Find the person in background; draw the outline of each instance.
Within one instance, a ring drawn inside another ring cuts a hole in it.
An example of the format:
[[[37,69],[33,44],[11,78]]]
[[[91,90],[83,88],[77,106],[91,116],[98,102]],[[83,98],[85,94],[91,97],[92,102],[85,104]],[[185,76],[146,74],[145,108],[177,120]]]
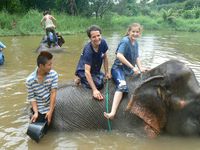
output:
[[[47,121],[49,126],[51,122],[52,116],[54,109],[55,105],[56,95],[58,83],[58,75],[56,71],[52,70],[52,61],[53,55],[46,51],[42,51],[37,58],[37,67],[34,72],[31,73],[27,78],[26,83],[28,95],[27,100],[31,105],[33,114],[31,118],[31,122],[42,122]]]
[[[87,30],[87,34],[90,40],[85,46],[79,60],[75,73],[76,78],[74,83],[79,84],[81,81],[81,85],[87,88],[91,88],[92,89],[93,97],[98,100],[103,100],[103,96],[101,92],[99,90],[103,88],[104,82],[104,77],[108,79],[110,78],[110,74],[108,68],[108,58],[107,54],[108,46],[105,40],[101,37],[102,32],[100,28],[96,25],[91,25]],[[104,69],[105,73],[101,72],[101,68],[102,64],[104,65]]]
[[[1,51],[5,48],[7,47],[0,41],[0,51]]]
[[[104,112],[104,116],[108,119],[113,119],[116,113],[119,104],[122,98],[123,94],[128,92],[128,89],[127,84],[125,78],[126,76],[130,76],[134,74],[138,74],[140,72],[144,72],[146,69],[142,67],[141,62],[139,56],[139,51],[137,39],[141,35],[142,29],[141,25],[137,23],[133,23],[133,24],[129,26],[126,36],[122,38],[121,42],[119,44],[116,51],[116,58],[112,67],[111,71],[112,77],[116,85],[116,90],[114,95],[113,102],[111,110],[111,112],[109,113]]]
[[[57,38],[55,30],[56,26],[55,23],[56,25],[56,18],[55,20],[54,16],[51,15],[49,11],[45,11],[43,14],[43,18],[42,18],[40,23],[42,27],[44,27],[46,31],[47,38],[49,49],[51,46],[51,42],[50,38],[51,38],[50,34],[53,34],[53,40],[52,40],[54,44],[54,46],[57,46]]]
[[[5,60],[4,54],[3,53],[3,49],[7,47],[0,41],[0,65],[3,65]]]
[[[65,42],[65,41],[62,35],[60,35],[62,34],[58,32],[56,33],[58,41],[58,45],[61,47]]]

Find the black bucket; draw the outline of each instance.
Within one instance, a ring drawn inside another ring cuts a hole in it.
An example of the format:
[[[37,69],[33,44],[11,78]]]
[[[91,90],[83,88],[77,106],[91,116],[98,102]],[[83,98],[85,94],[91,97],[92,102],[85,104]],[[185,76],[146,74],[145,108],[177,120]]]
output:
[[[27,134],[28,135],[29,135],[31,139],[35,140],[36,142],[40,142],[39,141],[44,135],[45,134],[46,134],[48,128],[48,124],[46,120],[45,122],[38,122],[30,123],[28,127]]]

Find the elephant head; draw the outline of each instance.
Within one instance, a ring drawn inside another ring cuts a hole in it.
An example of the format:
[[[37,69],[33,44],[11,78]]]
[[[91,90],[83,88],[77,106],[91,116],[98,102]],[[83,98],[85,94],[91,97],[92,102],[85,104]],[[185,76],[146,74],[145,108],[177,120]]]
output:
[[[200,98],[200,89],[197,81],[194,74],[191,69],[181,62],[175,60],[171,60],[153,69],[148,72],[143,74],[143,79],[140,85],[133,91],[132,96],[128,104],[127,109],[141,118],[145,123],[145,130],[150,137],[153,137],[157,135],[162,131],[167,131],[168,133],[189,135],[198,134],[200,130]]]

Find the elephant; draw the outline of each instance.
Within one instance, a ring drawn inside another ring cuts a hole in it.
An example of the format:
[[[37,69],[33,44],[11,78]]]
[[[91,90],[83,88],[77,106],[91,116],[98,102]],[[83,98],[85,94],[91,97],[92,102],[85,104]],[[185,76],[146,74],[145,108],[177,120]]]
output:
[[[66,48],[62,47],[61,48],[62,44],[59,45],[61,46],[56,46],[49,48],[48,47],[47,40],[47,36],[44,36],[41,41],[37,49],[36,48],[36,52],[47,51],[51,52],[52,53],[56,53],[65,52],[66,50]],[[58,43],[62,43],[61,42],[63,38],[58,38]]]
[[[106,105],[108,105],[110,110],[112,103],[113,97],[115,90],[115,85],[112,80],[108,80],[107,82],[109,89],[108,91],[106,86],[100,91],[105,94],[109,94],[109,99],[108,103],[104,97],[104,101],[98,101],[93,98],[91,89],[86,89],[81,86],[77,86],[71,83],[60,85],[57,92],[56,103],[51,125],[53,129],[69,131],[94,130],[101,129],[108,129],[108,123],[111,122],[111,129],[127,132],[135,132],[140,131],[144,133],[149,137],[154,137],[165,133],[173,135],[196,136],[200,134],[200,90],[198,82],[192,70],[182,62],[177,60],[169,60],[146,72],[126,78],[129,89],[129,93],[124,95],[122,100],[118,108],[115,118],[112,120],[107,120],[102,113],[106,111]]]

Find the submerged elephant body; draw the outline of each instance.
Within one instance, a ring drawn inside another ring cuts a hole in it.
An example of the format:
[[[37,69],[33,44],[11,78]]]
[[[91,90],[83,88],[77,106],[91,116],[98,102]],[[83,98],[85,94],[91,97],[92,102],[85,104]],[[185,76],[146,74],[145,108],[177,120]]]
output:
[[[52,127],[61,130],[73,131],[77,130],[94,129],[108,129],[108,124],[103,114],[104,111],[106,111],[106,100],[100,101],[93,99],[91,89],[87,89],[73,85],[68,85],[66,86],[60,87],[57,93],[57,97],[56,104],[53,121],[52,123]],[[136,118],[132,117],[133,115],[125,111],[126,106],[128,102],[128,98],[127,98],[125,99],[124,99],[120,105],[117,117],[118,118],[113,121],[112,122],[112,128],[120,128],[118,127],[124,128],[124,127],[120,125],[119,126],[120,122],[127,126],[128,122],[132,120],[133,125],[134,124]],[[114,85],[112,81],[109,81],[109,93],[110,97],[109,102],[109,108],[111,107],[112,103],[113,95],[115,90]],[[102,92],[105,96],[105,89],[103,89]],[[124,96],[128,97],[128,95]]]
[[[39,52],[46,51],[54,53],[58,53],[66,51],[66,48],[60,47],[63,45],[59,46],[53,46],[50,48],[48,47],[47,40],[47,36],[44,36],[41,41],[37,49],[36,48],[36,52]]]
[[[130,132],[142,127],[146,131],[149,136],[158,134],[165,131],[171,134],[177,134],[192,135],[200,133],[200,125],[199,127],[200,120],[200,101],[200,90],[199,85],[191,69],[181,62],[175,60],[171,60],[162,64],[155,68],[141,75],[137,75],[126,79],[129,87],[129,94],[124,95],[122,102],[120,104],[115,118],[111,123],[113,129]],[[67,85],[59,88],[57,94],[56,105],[52,122],[52,127],[56,129],[70,131],[94,129],[108,129],[108,123],[103,114],[106,110],[106,100],[102,101],[97,101],[92,98],[92,93],[90,89],[86,89],[72,85]],[[115,87],[114,83],[110,80],[109,83],[109,109],[111,108]],[[106,95],[106,87],[100,91]],[[199,112],[194,112],[198,110]]]

